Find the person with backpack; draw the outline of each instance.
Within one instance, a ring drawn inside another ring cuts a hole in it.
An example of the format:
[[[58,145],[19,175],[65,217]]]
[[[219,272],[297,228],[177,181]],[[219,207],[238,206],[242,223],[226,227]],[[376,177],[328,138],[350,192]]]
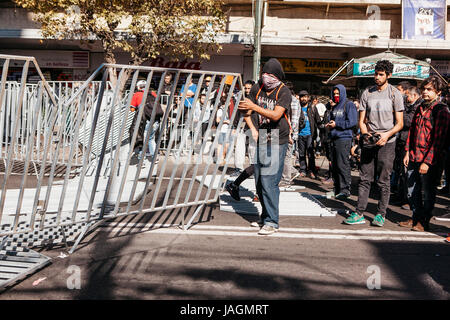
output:
[[[146,100],[140,122],[137,121],[139,113],[136,108],[133,119],[129,129],[130,142],[136,126],[138,127],[137,132],[136,140],[134,146],[131,148],[141,150],[138,157],[140,159],[143,148],[144,141],[148,130],[151,130],[148,142],[148,148],[144,160],[144,165],[149,164],[146,162],[152,161],[155,156],[156,146],[156,133],[159,127],[160,120],[161,120],[164,114],[164,111],[160,103],[156,101],[156,93],[154,90],[150,89],[148,94]],[[152,112],[155,107],[156,109],[153,123],[151,123]]]
[[[250,225],[260,228],[258,235],[269,235],[278,231],[279,225],[279,198],[280,192],[279,185],[283,170],[285,157],[290,137],[290,127],[288,119],[290,112],[292,95],[290,91],[282,82],[285,76],[281,63],[276,58],[271,58],[265,63],[261,74],[261,78],[252,88],[250,92],[250,97],[240,102],[239,109],[245,116],[249,116],[253,112],[258,114],[258,138],[256,162],[254,166],[255,181],[257,194],[262,206],[262,211],[259,222],[256,222]]]
[[[418,107],[412,121],[405,147],[406,152],[403,162],[407,170],[408,199],[413,213],[412,218],[399,223],[399,226],[410,228],[414,231],[429,231],[429,223],[435,203],[439,169],[439,165],[448,142],[448,135],[450,124],[450,113],[446,104],[440,101],[440,96],[443,90],[443,84],[439,77],[434,75],[424,80],[421,85],[421,89],[423,102]]]
[[[346,89],[344,85],[338,84],[332,88],[330,106],[331,104],[330,120],[325,126],[329,131],[331,143],[332,173],[334,183],[335,195],[335,199],[346,199],[350,196],[351,178],[350,154],[353,136],[353,130],[357,123],[357,114],[356,107],[353,102],[347,99]]]
[[[386,212],[390,197],[390,176],[392,171],[395,154],[395,144],[396,134],[403,128],[404,99],[399,90],[390,84],[388,80],[392,75],[394,66],[389,60],[381,60],[376,63],[374,77],[375,85],[369,87],[362,93],[360,101],[359,120],[362,148],[361,152],[360,177],[358,188],[358,199],[356,209],[343,223],[351,225],[365,223],[364,212],[367,206],[371,184],[376,174],[378,178],[377,182],[380,192],[380,198],[372,225],[382,227],[385,222]]]

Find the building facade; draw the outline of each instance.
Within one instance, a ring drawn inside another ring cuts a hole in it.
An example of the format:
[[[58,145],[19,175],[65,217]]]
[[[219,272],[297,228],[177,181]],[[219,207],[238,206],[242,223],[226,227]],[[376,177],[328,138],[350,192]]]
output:
[[[289,80],[294,83],[296,90],[305,89],[314,94],[328,94],[330,88],[322,83],[349,59],[362,57],[390,50],[420,60],[431,59],[431,63],[442,74],[450,76],[450,23],[447,9],[450,1],[445,0],[444,38],[432,39],[406,39],[402,33],[407,25],[402,9],[405,4],[400,0],[332,0],[322,1],[304,0],[300,1],[281,0],[277,1],[264,1],[264,9],[262,14],[261,51],[262,63],[270,57],[276,57],[282,62]],[[83,80],[103,62],[103,52],[97,40],[82,44],[77,41],[64,40],[60,41],[43,39],[39,31],[39,27],[32,19],[32,14],[23,9],[16,7],[12,1],[0,1],[0,52],[36,56],[47,77],[53,80],[63,79]],[[209,61],[187,59],[176,62],[161,56],[145,64],[149,65],[217,71],[226,71],[242,73],[244,80],[251,79],[253,71],[255,0],[227,0],[226,11],[228,15],[226,30],[219,38],[223,48],[219,54],[213,55]],[[360,83],[348,80],[344,83],[349,87],[349,91],[355,93]],[[127,54],[117,52],[117,63],[127,63],[129,58]]]

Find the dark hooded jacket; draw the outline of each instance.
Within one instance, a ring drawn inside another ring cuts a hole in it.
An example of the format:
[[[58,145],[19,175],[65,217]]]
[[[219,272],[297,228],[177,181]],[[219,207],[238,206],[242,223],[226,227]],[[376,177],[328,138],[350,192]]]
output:
[[[333,91],[337,88],[339,91],[339,103],[331,108],[330,116],[330,120],[334,120],[336,124],[335,128],[331,129],[330,134],[331,140],[344,139],[353,139],[353,129],[357,124],[357,112],[356,107],[353,102],[347,99],[347,96],[345,86],[338,84],[331,89],[331,99],[333,99]]]

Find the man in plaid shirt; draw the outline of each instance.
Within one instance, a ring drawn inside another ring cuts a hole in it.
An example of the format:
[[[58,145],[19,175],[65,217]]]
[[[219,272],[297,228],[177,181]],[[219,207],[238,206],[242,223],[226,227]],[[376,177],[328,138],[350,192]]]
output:
[[[438,76],[432,76],[423,81],[421,88],[423,101],[417,109],[412,122],[405,147],[406,154],[403,160],[404,165],[408,168],[407,178],[408,194],[408,199],[413,212],[412,219],[399,223],[400,226],[410,228],[415,231],[428,231],[431,217],[435,202],[439,168],[439,162],[442,158],[443,153],[447,142],[450,123],[450,113],[446,104],[441,102],[440,95],[444,87],[442,82]]]

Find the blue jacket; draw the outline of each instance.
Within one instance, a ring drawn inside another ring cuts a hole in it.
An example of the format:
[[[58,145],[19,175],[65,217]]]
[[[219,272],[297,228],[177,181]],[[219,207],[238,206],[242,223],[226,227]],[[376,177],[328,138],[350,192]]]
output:
[[[339,84],[334,86],[331,92],[331,99],[333,99],[333,93],[334,89],[338,89],[340,94],[339,103],[332,108],[330,115],[330,120],[334,120],[337,126],[330,131],[330,136],[332,140],[343,139],[353,139],[353,129],[357,124],[357,112],[356,107],[352,101],[347,100],[347,96],[345,86]]]

